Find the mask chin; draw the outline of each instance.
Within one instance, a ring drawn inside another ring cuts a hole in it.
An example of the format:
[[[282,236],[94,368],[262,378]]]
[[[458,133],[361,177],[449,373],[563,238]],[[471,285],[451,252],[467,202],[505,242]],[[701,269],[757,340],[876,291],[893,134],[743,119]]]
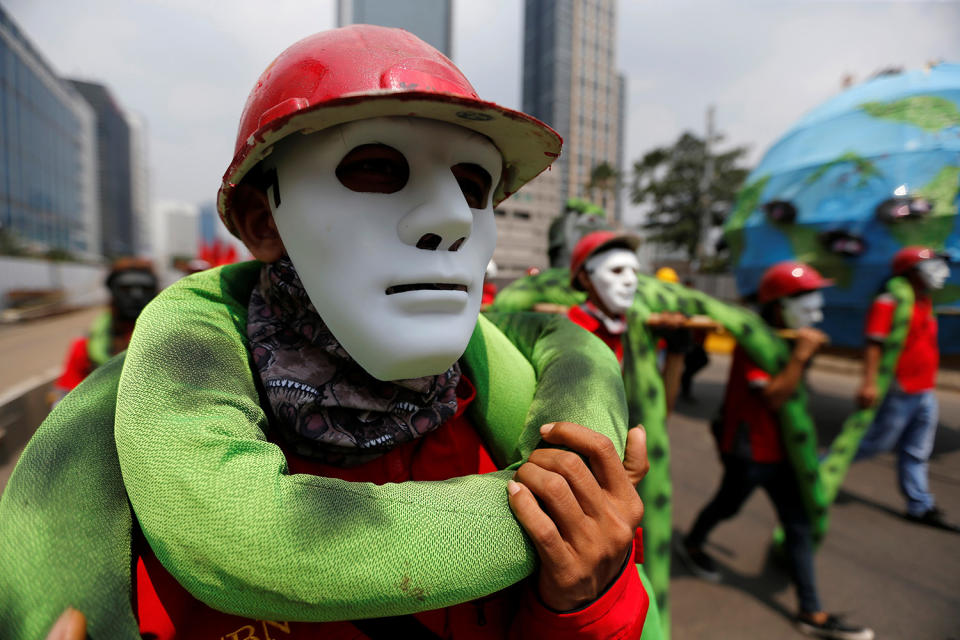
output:
[[[784,323],[788,328],[797,329],[814,326],[823,320],[823,312],[824,300],[821,292],[815,291],[782,300],[781,307]]]

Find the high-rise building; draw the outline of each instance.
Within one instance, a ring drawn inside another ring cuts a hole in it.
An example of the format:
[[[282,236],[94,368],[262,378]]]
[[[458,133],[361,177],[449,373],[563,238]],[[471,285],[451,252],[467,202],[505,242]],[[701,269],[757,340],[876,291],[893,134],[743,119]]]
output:
[[[452,0],[338,0],[337,11],[338,26],[345,26],[351,24],[371,24],[402,28],[413,33],[450,58],[452,51]]]
[[[136,255],[151,255],[153,251],[153,242],[149,217],[149,174],[147,160],[147,142],[148,138],[145,121],[141,116],[127,113],[127,122],[130,132],[131,192],[131,201],[134,226],[134,246]]]
[[[76,80],[68,80],[94,110],[96,122],[96,140],[98,173],[97,178],[100,206],[100,252],[105,256],[112,257],[137,254],[140,247],[138,241],[137,218],[143,216],[138,211],[140,197],[136,191],[137,186],[142,186],[137,174],[142,170],[142,165],[135,163],[132,157],[134,148],[141,149],[142,145],[132,131],[129,118],[116,102],[107,87],[98,83]]]
[[[624,171],[623,130],[625,103],[625,78],[615,70],[616,0],[525,0],[523,79],[523,110],[548,124],[559,132],[564,140],[563,154],[551,168],[501,205],[498,215],[498,248],[494,257],[504,276],[519,276],[527,266],[546,267],[547,230],[552,219],[561,213],[564,201],[572,197],[585,198],[605,208],[613,223],[621,218],[621,196],[614,179],[588,187],[595,168],[605,164],[617,171]]]
[[[96,184],[97,162],[95,151],[95,115],[83,98],[67,83],[62,81],[4,10],[0,6],[0,229],[21,244],[38,251],[61,250],[79,257],[93,257],[100,253],[99,194]]]

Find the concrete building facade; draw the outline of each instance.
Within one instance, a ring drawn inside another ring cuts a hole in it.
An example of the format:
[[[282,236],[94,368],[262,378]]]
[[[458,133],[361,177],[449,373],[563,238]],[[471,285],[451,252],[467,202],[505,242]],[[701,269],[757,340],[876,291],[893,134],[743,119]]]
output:
[[[91,258],[100,253],[99,194],[96,183],[97,167],[94,112],[81,96],[67,83],[60,79],[5,11],[0,6],[0,227],[7,236],[34,252],[65,251],[79,258]]]
[[[554,166],[501,205],[498,217],[498,248],[494,258],[505,277],[519,276],[528,266],[547,267],[547,230],[552,219],[559,215],[566,200],[572,197],[587,199],[603,207],[614,223],[622,217],[621,191],[612,181],[608,188],[588,189],[592,169],[605,163],[617,171],[624,171],[623,129],[625,106],[625,78],[616,72],[616,0],[525,0],[523,79],[523,110],[548,124],[559,132],[564,139],[563,153]]]
[[[107,87],[99,83],[77,80],[68,80],[93,109],[96,122],[97,178],[100,206],[100,253],[107,257],[136,255],[139,251],[138,234],[138,208],[141,204],[137,188],[145,188],[145,181],[141,175],[142,163],[133,161],[133,151],[142,147],[131,127],[131,120],[118,104]]]
[[[345,26],[351,24],[372,24],[384,26],[402,28],[413,33],[440,51],[448,57],[452,57],[452,0],[338,0],[337,9],[337,18],[338,26]]]

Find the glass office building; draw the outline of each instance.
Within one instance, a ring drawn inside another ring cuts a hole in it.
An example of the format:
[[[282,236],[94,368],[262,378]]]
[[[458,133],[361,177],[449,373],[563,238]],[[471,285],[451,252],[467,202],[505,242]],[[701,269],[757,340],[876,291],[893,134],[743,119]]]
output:
[[[0,227],[23,245],[38,251],[65,250],[79,257],[91,257],[99,253],[99,232],[96,221],[98,207],[94,178],[96,171],[93,112],[83,99],[66,83],[57,76],[4,10],[0,6]]]

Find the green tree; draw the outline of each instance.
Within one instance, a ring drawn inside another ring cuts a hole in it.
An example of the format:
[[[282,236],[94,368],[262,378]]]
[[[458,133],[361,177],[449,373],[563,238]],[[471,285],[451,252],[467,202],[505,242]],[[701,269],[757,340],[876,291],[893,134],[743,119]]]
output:
[[[615,200],[616,190],[619,186],[620,182],[620,173],[611,165],[605,161],[595,166],[591,169],[590,176],[585,186],[589,199],[605,210],[609,210]],[[597,203],[595,193],[599,191],[599,203]]]
[[[704,218],[708,219],[711,226],[719,226],[734,202],[736,194],[749,171],[740,164],[747,151],[746,147],[738,147],[719,153],[707,149],[704,139],[685,131],[673,145],[653,149],[634,163],[631,184],[631,198],[633,203],[646,206],[649,210],[645,228],[653,232],[646,240],[684,251],[690,260],[698,256],[698,245],[702,236]],[[721,140],[716,135],[714,141]]]

